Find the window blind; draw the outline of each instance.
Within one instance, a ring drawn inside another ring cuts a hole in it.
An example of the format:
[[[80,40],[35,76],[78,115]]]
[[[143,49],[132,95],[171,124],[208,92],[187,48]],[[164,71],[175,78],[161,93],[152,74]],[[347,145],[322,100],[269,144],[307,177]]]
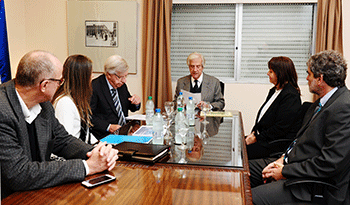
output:
[[[281,56],[286,56],[292,59],[295,65],[298,74],[298,78],[305,81],[307,68],[306,63],[312,52],[313,22],[313,4],[243,4],[242,37],[241,60],[239,75],[239,81],[268,81],[266,74],[268,70],[267,63],[272,57]]]
[[[207,62],[203,72],[216,77],[234,77],[234,70],[235,24],[235,4],[174,4],[173,7],[172,23],[171,38],[171,61],[172,79],[176,80],[181,77],[189,74],[189,69],[186,63],[186,60],[189,54],[196,51],[202,54]]]

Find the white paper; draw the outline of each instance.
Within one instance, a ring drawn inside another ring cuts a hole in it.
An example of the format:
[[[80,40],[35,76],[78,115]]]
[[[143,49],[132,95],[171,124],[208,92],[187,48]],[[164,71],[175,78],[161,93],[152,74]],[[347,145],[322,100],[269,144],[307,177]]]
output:
[[[181,91],[183,94],[185,102],[185,104],[187,104],[189,100],[189,97],[192,97],[193,99],[193,103],[194,101],[195,105],[199,103],[201,100],[201,93],[192,93],[188,91],[181,89]]]
[[[146,119],[146,115],[138,114],[134,114],[136,115],[131,115],[127,117],[126,116],[126,120],[141,120],[145,121]]]
[[[153,136],[153,131],[152,126],[141,126],[138,130],[133,133],[134,136]]]

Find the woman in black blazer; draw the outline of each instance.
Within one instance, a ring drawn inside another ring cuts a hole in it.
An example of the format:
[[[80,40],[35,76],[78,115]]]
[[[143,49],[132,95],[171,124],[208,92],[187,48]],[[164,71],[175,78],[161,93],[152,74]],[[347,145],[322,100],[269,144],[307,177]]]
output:
[[[274,84],[274,88],[271,88],[265,101],[259,110],[257,116],[256,121],[251,133],[245,139],[247,145],[248,159],[254,159],[268,157],[274,153],[283,152],[288,145],[295,137],[301,125],[301,119],[297,119],[297,114],[301,105],[300,90],[297,81],[297,75],[293,61],[287,57],[282,56],[278,57],[273,57],[268,63],[269,70],[267,74],[269,76],[270,82]],[[276,141],[284,141],[280,139],[292,139],[288,142],[275,143]]]

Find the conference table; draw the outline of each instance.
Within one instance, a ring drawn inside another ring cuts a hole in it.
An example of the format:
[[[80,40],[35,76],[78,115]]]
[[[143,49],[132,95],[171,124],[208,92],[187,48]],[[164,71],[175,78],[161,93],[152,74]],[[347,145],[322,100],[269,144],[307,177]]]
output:
[[[249,170],[245,144],[241,113],[237,111],[226,111],[214,117],[207,117],[206,129],[209,135],[205,138],[200,137],[204,127],[202,122],[196,123],[194,143],[189,143],[189,149],[179,149],[180,144],[170,143],[171,149],[168,155],[154,165],[140,162],[118,161],[114,169],[93,176],[85,177],[89,179],[107,173],[116,177],[115,181],[89,189],[82,186],[80,182],[64,184],[59,186],[36,190],[19,192],[14,193],[1,201],[2,205],[11,204],[123,204],[237,204],[252,204],[249,176]]]

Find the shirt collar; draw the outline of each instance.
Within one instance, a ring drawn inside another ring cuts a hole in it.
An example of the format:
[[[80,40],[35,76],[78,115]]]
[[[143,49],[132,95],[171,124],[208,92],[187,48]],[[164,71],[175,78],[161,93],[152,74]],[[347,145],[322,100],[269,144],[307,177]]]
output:
[[[198,88],[200,86],[203,81],[203,72],[200,77],[197,79],[198,81]],[[195,79],[191,76],[191,82],[194,87],[195,83],[195,81],[194,83]]]
[[[35,120],[40,113],[42,108],[41,108],[40,104],[36,104],[36,105],[29,109],[28,108],[23,100],[17,91],[16,89],[16,93],[18,97],[23,114],[24,114],[25,120],[27,122],[30,124]]]
[[[114,89],[112,85],[111,85],[106,76],[105,74],[105,78],[107,82],[107,86],[108,85],[110,92],[113,88]]]
[[[324,96],[320,99],[320,102],[323,107],[330,98],[338,89],[338,87],[336,87],[334,88],[330,91]]]

